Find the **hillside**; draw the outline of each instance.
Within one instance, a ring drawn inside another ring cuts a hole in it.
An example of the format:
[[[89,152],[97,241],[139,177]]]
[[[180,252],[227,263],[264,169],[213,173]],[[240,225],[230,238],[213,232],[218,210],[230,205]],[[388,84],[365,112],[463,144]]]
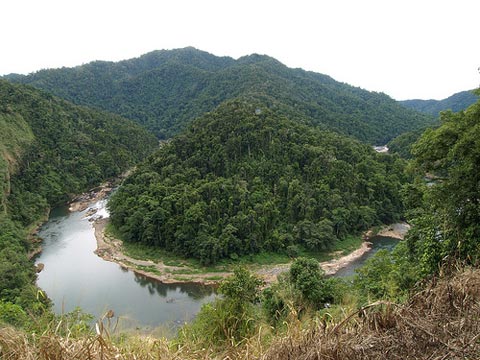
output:
[[[474,90],[457,93],[443,100],[410,100],[400,101],[401,104],[417,111],[437,116],[443,111],[450,110],[454,112],[464,111],[478,100],[478,95],[476,95]],[[410,152],[413,145],[420,137],[426,129],[421,128],[403,133],[393,139],[388,143],[388,147],[391,153],[396,153],[406,159],[410,159],[412,156]],[[433,124],[433,128],[438,127],[440,123]]]
[[[32,143],[34,136],[31,129],[25,119],[17,114],[11,113],[6,113],[3,108],[0,112],[0,186],[0,212],[6,212],[6,199],[10,192],[10,181],[11,175],[18,169],[17,165],[24,150]],[[0,103],[0,106],[4,106],[6,104]]]
[[[224,258],[233,258],[263,251],[289,252],[298,245],[315,251],[325,251],[336,241],[353,232],[359,231],[381,222],[389,223],[398,219],[402,210],[399,193],[403,164],[395,157],[376,154],[371,147],[336,133],[305,126],[272,110],[262,103],[240,99],[224,103],[214,111],[196,120],[183,132],[140,165],[109,201],[112,223],[127,241],[163,248],[182,256],[198,258],[203,264],[213,264]]]
[[[478,100],[478,96],[474,94],[472,90],[457,93],[445,99],[441,100],[421,100],[417,99],[400,101],[401,104],[407,107],[417,111],[433,115],[438,116],[441,111],[450,110],[456,112],[464,110],[474,103]]]
[[[226,57],[219,57],[191,48],[166,51],[156,51],[137,58],[114,63],[98,61],[73,68],[44,70],[26,76],[18,75],[7,76],[10,80],[39,87],[75,103],[91,106],[117,113],[138,122],[154,132],[160,138],[167,138],[180,132],[190,121],[206,112],[211,111],[223,101],[241,96],[256,99],[270,99],[271,107],[282,107],[286,113],[294,114],[298,121],[322,126],[373,144],[383,144],[401,133],[422,127],[435,121],[432,117],[407,109],[386,95],[367,91],[335,81],[328,76],[298,69],[290,69],[271,57],[259,55],[246,56],[236,60]]]
[[[68,200],[70,194],[82,192],[88,187],[96,185],[104,179],[115,175],[131,166],[147,155],[156,145],[155,139],[137,125],[118,116],[91,110],[83,107],[76,106],[29,87],[14,85],[2,80],[0,86],[1,122],[9,125],[6,130],[13,132],[16,148],[9,139],[3,146],[11,149],[7,154],[22,153],[21,160],[17,165],[16,175],[12,179],[12,201],[26,200],[27,194],[41,194],[50,205]]]
[[[33,88],[0,80],[0,186],[1,190],[0,234],[0,313],[5,310],[1,305],[11,303],[34,312],[41,308],[34,282],[35,277],[32,263],[26,257],[31,245],[27,238],[31,226],[43,218],[50,207],[68,200],[73,194],[77,194],[131,167],[150,153],[157,145],[156,139],[137,124],[117,116],[77,106]]]

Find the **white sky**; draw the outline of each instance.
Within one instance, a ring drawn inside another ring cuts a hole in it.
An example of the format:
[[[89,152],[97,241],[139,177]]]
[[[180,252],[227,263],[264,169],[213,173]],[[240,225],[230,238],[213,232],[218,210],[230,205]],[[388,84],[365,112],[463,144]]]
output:
[[[430,99],[443,99],[459,91],[472,89],[480,86],[480,43],[479,38],[480,0],[280,0],[274,1],[258,0],[0,0],[0,75],[11,73],[30,73],[40,69],[79,65],[95,60],[108,60],[115,61],[136,57],[153,50],[178,48],[192,46],[219,56],[224,55],[236,58],[253,53],[268,54],[290,67],[298,67],[329,75],[338,80],[373,91],[384,92],[398,100],[415,98]]]

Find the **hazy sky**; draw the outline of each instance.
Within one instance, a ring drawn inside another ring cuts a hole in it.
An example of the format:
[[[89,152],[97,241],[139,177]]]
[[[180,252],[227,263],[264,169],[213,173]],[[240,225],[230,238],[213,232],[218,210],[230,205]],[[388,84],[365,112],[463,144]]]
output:
[[[480,0],[299,0],[289,1],[241,0],[167,0],[0,0],[0,74],[33,72],[45,68],[80,65],[95,60],[120,60],[135,57],[154,50],[192,46],[216,55],[227,55],[235,58],[253,53],[270,55],[290,67],[299,67],[332,76],[336,80],[374,91],[384,92],[396,99],[427,98],[443,99],[459,91],[475,88],[480,85],[480,33],[479,28]]]

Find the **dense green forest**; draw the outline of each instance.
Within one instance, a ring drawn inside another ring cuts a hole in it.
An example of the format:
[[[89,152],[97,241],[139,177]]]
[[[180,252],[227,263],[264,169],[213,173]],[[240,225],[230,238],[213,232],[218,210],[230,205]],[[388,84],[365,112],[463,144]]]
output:
[[[441,111],[450,110],[454,112],[458,112],[464,110],[477,101],[478,97],[473,90],[469,91],[463,91],[455,94],[445,99],[441,100],[421,100],[417,99],[400,101],[400,103],[407,107],[418,111],[436,116],[438,116]]]
[[[294,119],[342,133],[372,144],[384,144],[401,133],[423,127],[434,122],[434,117],[409,110],[384,94],[371,92],[335,81],[329,76],[297,69],[290,69],[271,57],[258,55],[245,56],[236,60],[226,57],[219,57],[191,48],[152,52],[137,58],[114,63],[98,61],[73,68],[43,70],[26,76],[9,74],[8,79],[41,88],[75,103],[95,107],[119,114],[138,122],[153,132],[160,138],[168,138],[180,132],[191,121],[206,112],[214,110],[223,101],[241,96],[266,99],[273,107],[280,107]]]
[[[441,112],[446,111],[461,112],[478,101],[478,96],[475,90],[470,90],[457,93],[443,100],[411,100],[399,101],[403,105],[414,110],[436,116],[441,116]],[[412,158],[411,150],[413,145],[421,136],[426,129],[426,127],[405,132],[388,142],[388,147],[392,153],[398,154],[407,160]],[[433,123],[428,127],[436,128],[441,124],[439,123]]]
[[[122,357],[209,358],[221,353],[223,358],[243,351],[247,359],[254,353],[273,359],[277,348],[287,358],[310,351],[314,359],[320,352],[340,358],[339,349],[349,349],[361,359],[374,352],[401,357],[419,344],[415,354],[447,357],[453,354],[477,359],[480,274],[466,271],[456,282],[448,282],[458,267],[479,265],[480,201],[478,194],[480,179],[480,101],[457,113],[442,111],[439,125],[423,130],[432,120],[404,109],[402,121],[387,96],[342,85],[323,75],[289,69],[273,59],[255,55],[236,60],[216,57],[193,49],[148,54],[138,59],[115,63],[98,62],[71,69],[47,70],[16,80],[52,82],[52,91],[64,80],[63,96],[85,104],[98,98],[97,108],[117,107],[153,130],[160,138],[182,131],[154,152],[158,140],[139,125],[121,117],[75,105],[37,89],[0,80],[0,331],[0,358],[19,345],[19,359],[29,347],[46,358],[70,351],[84,355],[96,348],[103,358],[122,358],[101,320],[94,336],[80,311],[60,316],[56,321],[49,312],[48,301],[34,285],[35,271],[28,257],[30,228],[52,207],[143,160],[109,201],[112,225],[124,240],[164,249],[182,257],[194,257],[207,265],[264,251],[283,252],[294,258],[289,269],[267,290],[256,275],[241,267],[218,287],[222,296],[204,306],[193,322],[183,327],[172,343],[121,337]],[[296,256],[304,249],[314,252],[325,251],[349,234],[358,233],[376,224],[395,222],[404,217],[413,228],[392,252],[379,251],[350,279],[326,278],[316,260]],[[377,154],[367,142],[384,142],[399,134],[389,145],[394,154]],[[400,302],[407,300],[411,292],[422,288],[430,276],[429,290],[417,293],[402,313]],[[313,339],[333,344],[330,349],[313,341],[313,350],[298,346]],[[20,338],[5,323],[29,330]],[[164,95],[156,91],[161,78]],[[38,316],[46,310],[48,323]],[[232,73],[239,79],[233,86]]]
[[[411,185],[409,193],[410,202],[409,206],[410,220],[414,226],[409,238],[410,249],[419,259],[425,273],[437,271],[439,262],[450,259],[460,259],[471,264],[478,264],[480,252],[480,244],[478,240],[480,236],[480,201],[479,194],[480,174],[478,170],[480,162],[480,100],[467,109],[458,113],[444,112],[441,117],[441,126],[436,129],[428,129],[411,149],[415,159],[413,165],[420,175],[429,174],[430,186],[424,187]],[[475,94],[480,95],[478,89]]]
[[[109,201],[112,223],[120,232],[125,240],[160,247],[182,256],[199,258],[204,264],[212,264],[223,258],[232,258],[265,250],[287,252],[301,246],[314,251],[326,250],[336,241],[351,233],[366,229],[374,224],[396,222],[402,214],[400,187],[404,180],[403,169],[404,163],[398,157],[375,153],[371,147],[339,134],[303,125],[260,103],[245,98],[224,103],[214,111],[195,121],[182,133],[141,164]]]
[[[157,146],[157,140],[137,124],[117,116],[77,106],[30,87],[12,84],[0,79],[0,179],[1,183],[0,236],[0,304],[2,308],[8,304],[11,312],[14,305],[32,311],[41,305],[34,282],[35,276],[33,265],[26,257],[31,244],[27,238],[30,226],[45,217],[49,207],[69,200],[72,195],[80,193],[129,168],[145,157]]]
[[[281,275],[276,283],[261,292],[257,278],[240,269],[220,287],[223,298],[202,309],[192,325],[187,326],[179,336],[182,343],[195,349],[212,343],[218,353],[226,346],[235,346],[261,336],[265,320],[282,335],[275,334],[281,339],[269,347],[270,358],[295,358],[318,359],[320,354],[332,359],[355,358],[405,358],[413,354],[413,358],[452,357],[478,358],[480,348],[477,343],[480,281],[478,268],[480,252],[480,205],[478,197],[479,174],[477,170],[480,159],[480,101],[458,113],[446,112],[442,114],[440,128],[426,130],[412,148],[413,159],[408,166],[408,172],[416,175],[414,181],[404,183],[401,191],[407,219],[413,225],[405,240],[399,243],[392,252],[380,250],[361,267],[351,279],[326,278],[315,259],[295,258],[288,272]],[[425,179],[425,173],[429,174],[429,183]],[[259,302],[263,312],[257,311]],[[348,349],[343,355],[338,351]],[[307,336],[304,328],[310,328]]]
[[[419,129],[412,131],[406,132],[398,136],[390,141],[387,145],[389,152],[393,154],[397,154],[405,159],[411,159],[413,155],[411,154],[412,148],[416,141],[418,141],[421,136],[426,129]]]

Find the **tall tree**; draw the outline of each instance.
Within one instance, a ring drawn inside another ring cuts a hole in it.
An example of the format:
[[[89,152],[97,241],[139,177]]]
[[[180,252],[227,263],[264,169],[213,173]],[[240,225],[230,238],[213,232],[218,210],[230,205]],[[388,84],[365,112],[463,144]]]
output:
[[[470,106],[467,110],[456,113],[450,112],[443,112],[441,118],[442,125],[437,129],[431,129],[427,130],[413,148],[417,169],[423,174],[427,174],[432,182],[425,192],[424,208],[414,220],[417,225],[410,236],[410,245],[413,250],[418,252],[425,266],[425,271],[434,271],[438,261],[448,256],[465,260],[472,263],[478,261],[480,253],[480,194],[480,143],[480,101]]]

